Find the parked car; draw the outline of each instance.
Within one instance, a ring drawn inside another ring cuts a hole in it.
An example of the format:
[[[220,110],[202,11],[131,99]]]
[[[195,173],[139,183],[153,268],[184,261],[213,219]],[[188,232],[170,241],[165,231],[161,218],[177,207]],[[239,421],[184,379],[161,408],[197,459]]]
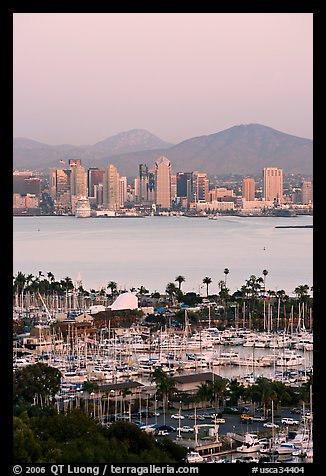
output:
[[[299,421],[297,420],[292,419],[294,418],[282,418],[281,423],[287,425],[298,425],[299,423]]]
[[[249,415],[245,413],[244,413],[240,415],[240,419],[242,420],[249,421],[249,420],[251,421],[253,417],[251,416],[253,415]]]
[[[299,408],[292,408],[290,411],[291,414],[301,414],[302,412],[303,411]]]
[[[268,423],[264,423],[263,426],[266,428],[279,428],[279,425],[276,424],[271,422],[266,422]]]
[[[164,430],[158,430],[157,432],[157,436],[165,436],[169,435],[168,431]]]
[[[172,413],[171,418],[176,419],[183,419],[186,418],[182,415],[177,414],[173,414]]]
[[[223,418],[216,418],[215,420],[215,418],[211,420],[211,423],[216,423],[221,424],[225,423],[225,419]]]
[[[192,432],[195,430],[192,427],[188,426],[183,426],[180,428],[180,432],[186,432],[184,433]]]
[[[262,416],[254,416],[250,419],[254,422],[267,422],[268,419],[266,417]]]

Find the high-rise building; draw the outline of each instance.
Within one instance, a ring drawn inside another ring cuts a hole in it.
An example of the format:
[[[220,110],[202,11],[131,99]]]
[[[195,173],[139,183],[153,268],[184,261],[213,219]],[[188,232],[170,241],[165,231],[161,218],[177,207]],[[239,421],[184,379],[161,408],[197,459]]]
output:
[[[146,164],[140,164],[139,167],[139,202],[143,202],[148,200],[148,168]]]
[[[313,185],[311,181],[307,181],[305,179],[302,183],[302,204],[306,205],[314,203],[313,202]]]
[[[242,193],[242,198],[248,201],[253,201],[255,198],[255,183],[254,178],[250,177],[247,177],[243,179]]]
[[[31,178],[32,176],[32,172],[28,171],[22,172],[17,171],[13,173],[13,194],[26,194],[26,187],[25,180]]]
[[[83,197],[87,197],[87,175],[84,167],[80,165],[80,161],[74,161],[70,160],[69,162],[71,170],[70,179],[71,183],[70,185],[71,191],[71,195],[78,198]]]
[[[209,200],[209,182],[208,175],[209,174],[196,171],[192,173],[193,180],[193,184],[192,189],[193,195],[192,200],[195,202],[201,201],[208,202]]]
[[[54,172],[55,188],[55,200],[57,205],[67,208],[71,207],[71,191],[70,184],[71,186],[70,180],[71,170],[66,169],[62,170],[57,168]]]
[[[104,170],[105,169],[100,169],[96,167],[92,167],[88,169],[88,196],[90,197],[94,197],[96,196],[95,192],[95,188],[94,188],[96,185],[103,184]]]
[[[155,161],[155,204],[163,209],[171,209],[171,165],[169,160],[166,157],[162,156]]]
[[[273,201],[279,203],[283,203],[283,170],[275,167],[267,167],[269,168],[264,168],[263,173],[263,196],[266,201]]]
[[[104,208],[111,210],[115,210],[120,208],[119,193],[119,174],[117,168],[113,164],[109,164],[105,169],[104,177],[103,182],[103,204]]]
[[[176,187],[177,201],[182,204],[182,206],[188,207],[188,206],[192,200],[192,187],[193,183],[192,176],[192,172],[178,172],[176,178]]]
[[[148,175],[148,183],[147,194],[147,198],[149,202],[154,203],[155,201],[155,171],[153,170],[149,170]]]
[[[124,176],[119,178],[119,204],[120,208],[124,208],[124,205],[127,200],[127,177]]]

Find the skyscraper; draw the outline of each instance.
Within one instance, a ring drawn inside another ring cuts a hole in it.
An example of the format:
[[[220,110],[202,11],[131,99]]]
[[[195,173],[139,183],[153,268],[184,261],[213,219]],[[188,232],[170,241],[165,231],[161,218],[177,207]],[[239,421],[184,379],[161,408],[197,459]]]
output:
[[[302,183],[302,203],[306,205],[309,204],[313,203],[313,186],[311,181],[304,180]]]
[[[127,200],[127,177],[123,176],[119,178],[119,204],[120,208],[123,208],[125,203]]]
[[[143,202],[148,200],[148,168],[146,164],[140,164],[139,167],[139,180],[140,178],[139,187],[139,202]]]
[[[202,201],[206,202],[209,201],[209,184],[208,175],[209,174],[196,171],[192,173],[193,181],[192,191],[193,193],[193,199],[195,202]]]
[[[92,167],[88,169],[88,194],[91,198],[96,196],[95,188],[94,188],[96,185],[103,184],[104,170],[96,167]]]
[[[71,193],[72,197],[80,198],[81,197],[87,197],[87,175],[84,167],[80,165],[80,161],[74,161],[70,160],[69,162],[71,171],[70,178],[70,183]]]
[[[248,201],[253,201],[255,198],[255,182],[253,178],[252,177],[248,177],[243,179],[242,194],[242,198]]]
[[[276,201],[279,203],[283,203],[283,170],[275,167],[267,167],[269,168],[264,168],[263,173],[263,196],[266,201]]]
[[[155,204],[163,209],[170,209],[171,205],[171,165],[169,160],[166,157],[162,156],[155,162]]]
[[[120,208],[119,193],[119,174],[117,168],[113,164],[109,164],[105,169],[104,177],[103,182],[103,206],[108,209],[113,210]]]

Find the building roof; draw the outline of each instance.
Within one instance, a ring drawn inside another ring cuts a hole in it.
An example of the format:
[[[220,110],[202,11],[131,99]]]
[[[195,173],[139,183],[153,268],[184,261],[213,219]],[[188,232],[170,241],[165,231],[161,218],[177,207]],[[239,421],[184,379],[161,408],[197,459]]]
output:
[[[144,385],[143,384],[138,382],[132,381],[128,382],[124,382],[108,384],[100,385],[99,387],[99,391],[104,392],[106,392],[112,390],[120,390],[132,388],[142,387]]]
[[[110,309],[114,311],[119,310],[138,309],[138,299],[137,297],[134,293],[128,292],[119,295],[112,305],[111,304]]]
[[[218,377],[218,375],[211,372],[205,372],[201,373],[192,374],[177,376],[173,377],[176,382],[181,384],[188,383],[193,383],[207,381],[212,381],[213,379],[213,375],[217,377]]]

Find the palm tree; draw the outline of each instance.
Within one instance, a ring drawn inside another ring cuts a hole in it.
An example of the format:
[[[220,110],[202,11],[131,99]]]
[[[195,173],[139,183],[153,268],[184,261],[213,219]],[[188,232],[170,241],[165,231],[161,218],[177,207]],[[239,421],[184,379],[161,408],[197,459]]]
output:
[[[185,277],[181,275],[178,275],[175,279],[176,282],[178,282],[178,288],[180,292],[181,290],[181,285],[184,281],[185,283]]]
[[[228,384],[228,380],[219,376],[214,376],[214,381],[210,382],[211,389],[212,395],[215,401],[215,408],[219,409],[219,405],[220,401],[226,393],[227,391]]]
[[[176,390],[175,382],[174,379],[163,371],[162,367],[158,367],[153,371],[151,382],[155,382],[157,390],[157,394],[162,397],[162,400],[164,415],[165,416],[168,405],[168,400]],[[165,420],[164,423],[165,425]]]
[[[224,269],[225,281],[224,280],[225,284],[225,288],[227,284],[227,276],[229,273],[229,269],[227,268]]]
[[[263,280],[264,286],[264,294],[266,291],[266,277],[268,274],[268,272],[265,268],[262,272],[263,276],[264,276]]]
[[[196,393],[196,400],[202,403],[204,407],[206,407],[206,403],[212,399],[212,388],[209,382],[204,382],[206,383],[202,383],[197,387],[198,389]]]
[[[172,304],[173,304],[174,300],[174,298],[176,295],[178,291],[178,290],[173,282],[169,282],[166,287],[166,293],[168,294]]]
[[[117,289],[117,283],[113,281],[110,281],[107,285],[107,289],[110,289],[111,291],[111,293],[112,297],[113,297]]]
[[[213,283],[212,282],[212,279],[211,278],[206,276],[207,277],[204,277],[202,282],[206,285],[206,290],[207,296],[208,298],[209,292],[208,293],[209,288],[209,284]]]

